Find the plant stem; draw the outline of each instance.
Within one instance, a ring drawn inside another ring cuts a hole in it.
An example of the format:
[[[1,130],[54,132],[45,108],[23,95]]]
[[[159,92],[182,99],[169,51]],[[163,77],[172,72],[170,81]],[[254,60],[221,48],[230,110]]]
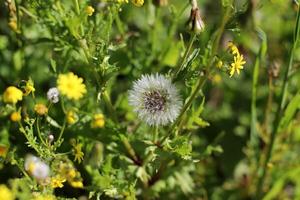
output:
[[[186,49],[183,57],[181,61],[180,66],[179,64],[176,70],[175,68],[174,77],[175,78],[176,78],[178,74],[182,69],[185,63],[189,53],[190,52],[194,42],[196,38],[196,34],[192,34],[189,41],[188,45]]]
[[[261,199],[263,191],[263,187],[265,179],[267,166],[271,158],[272,154],[272,152],[276,137],[279,127],[280,118],[281,118],[284,107],[286,104],[286,99],[288,91],[288,76],[289,78],[291,68],[292,68],[295,50],[296,48],[300,30],[300,8],[299,6],[297,17],[296,24],[294,32],[293,43],[292,47],[290,51],[288,68],[286,69],[283,80],[283,84],[281,89],[279,106],[278,106],[275,117],[274,123],[275,127],[271,133],[270,138],[269,145],[267,150],[265,159],[263,163],[261,174],[259,177],[257,186],[256,195],[257,193],[256,199]]]
[[[117,119],[115,109],[114,109],[110,99],[106,90],[105,89],[102,93],[103,99],[108,109],[110,114],[111,114],[111,117],[114,122],[117,122]]]
[[[47,148],[48,146],[46,142],[45,142],[41,134],[40,127],[39,123],[40,119],[41,118],[37,117],[36,122],[38,136],[44,146],[45,145]]]
[[[60,132],[59,136],[57,140],[58,141],[61,139],[65,129],[66,125],[66,118],[63,123],[63,125]]]
[[[158,131],[158,126],[156,126],[154,127],[153,136],[153,143],[155,144],[158,138],[159,130]]]

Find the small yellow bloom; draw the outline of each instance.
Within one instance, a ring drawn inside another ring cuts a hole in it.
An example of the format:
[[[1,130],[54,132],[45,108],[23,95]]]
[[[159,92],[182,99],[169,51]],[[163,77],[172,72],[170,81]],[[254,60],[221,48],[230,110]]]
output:
[[[220,60],[218,61],[216,67],[217,65],[217,68],[221,69],[223,65],[223,62]]]
[[[5,91],[3,95],[3,99],[5,103],[9,103],[16,104],[17,102],[22,100],[23,94],[21,90],[13,86],[9,86]]]
[[[11,121],[16,122],[20,121],[21,120],[21,116],[20,112],[16,111],[12,112],[14,113],[11,113],[10,117]]]
[[[34,84],[32,80],[30,78],[27,82],[26,80],[26,84],[24,90],[25,88],[24,96],[28,96],[30,93],[34,93],[35,91]]]
[[[232,77],[235,73],[236,71],[238,75],[239,73],[240,75],[240,70],[243,69],[243,65],[247,62],[243,59],[243,55],[237,54],[239,55],[234,56],[234,61],[235,62],[231,63],[230,72],[230,77]]]
[[[59,175],[56,176],[51,178],[51,187],[54,188],[61,188],[65,185],[62,184],[67,180]]]
[[[2,184],[0,186],[0,195],[1,199],[6,200],[13,200],[15,199],[14,195],[10,189],[6,186],[6,185]]]
[[[237,47],[233,42],[229,42],[228,45],[228,47],[233,55],[239,55],[239,51]]]
[[[131,0],[131,1],[135,6],[139,7],[143,6],[144,2],[144,0]]]
[[[48,107],[47,109],[46,105],[42,104],[36,104],[34,107],[34,109],[37,114],[42,116],[43,115],[47,114],[48,112]]]
[[[67,123],[71,125],[77,122],[78,118],[78,117],[74,111],[70,110],[71,111],[68,111],[66,115]]]
[[[83,188],[83,184],[82,181],[71,181],[70,184],[72,187],[77,188]]]
[[[85,12],[86,10],[86,12],[88,16],[92,16],[95,10],[92,6],[87,6]]]
[[[83,161],[84,154],[84,152],[83,154],[81,147],[82,149],[82,145],[83,144],[77,143],[75,144],[74,144],[73,148],[73,152],[75,159],[74,157],[74,161],[78,161],[76,162],[81,163],[82,159]]]
[[[103,128],[105,124],[104,115],[100,113],[99,114],[95,114],[93,117],[93,122],[92,120],[91,127],[94,128]]]
[[[63,96],[64,94],[67,98],[77,100],[83,97],[83,96],[86,92],[86,87],[84,83],[83,84],[83,79],[79,77],[71,72],[70,72],[66,74],[60,74],[58,77],[57,81],[58,89]]]
[[[68,171],[67,175],[68,179],[72,179],[76,177],[76,170],[74,169],[72,169]]]

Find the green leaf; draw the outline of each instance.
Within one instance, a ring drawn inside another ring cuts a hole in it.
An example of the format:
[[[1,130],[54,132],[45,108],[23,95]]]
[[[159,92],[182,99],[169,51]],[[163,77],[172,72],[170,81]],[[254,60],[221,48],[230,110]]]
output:
[[[299,93],[295,96],[294,96],[288,105],[285,111],[284,112],[283,116],[280,121],[278,131],[280,132],[284,130],[289,124],[294,116],[299,106],[300,98],[300,93]]]

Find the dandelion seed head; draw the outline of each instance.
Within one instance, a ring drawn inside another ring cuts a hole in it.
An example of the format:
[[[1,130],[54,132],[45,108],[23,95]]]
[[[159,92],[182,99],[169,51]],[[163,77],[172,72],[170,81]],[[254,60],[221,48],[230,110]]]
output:
[[[169,123],[174,121],[177,117],[180,111],[182,104],[180,97],[176,88],[172,83],[171,80],[160,74],[153,75],[144,75],[138,80],[134,84],[132,90],[129,91],[129,103],[134,109],[140,119],[145,121],[148,125],[165,125]]]
[[[47,98],[50,102],[54,103],[58,103],[59,101],[59,90],[55,87],[53,87],[49,89],[47,93]]]

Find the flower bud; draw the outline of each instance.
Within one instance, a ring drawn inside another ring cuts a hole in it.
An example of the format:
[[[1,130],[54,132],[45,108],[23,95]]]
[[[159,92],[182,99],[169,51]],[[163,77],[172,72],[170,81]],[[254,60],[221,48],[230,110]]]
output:
[[[191,11],[190,17],[188,22],[189,30],[194,33],[197,34],[202,33],[200,32],[204,31],[205,27],[204,23],[201,18],[200,13],[200,11],[198,7],[194,8],[192,8]]]

